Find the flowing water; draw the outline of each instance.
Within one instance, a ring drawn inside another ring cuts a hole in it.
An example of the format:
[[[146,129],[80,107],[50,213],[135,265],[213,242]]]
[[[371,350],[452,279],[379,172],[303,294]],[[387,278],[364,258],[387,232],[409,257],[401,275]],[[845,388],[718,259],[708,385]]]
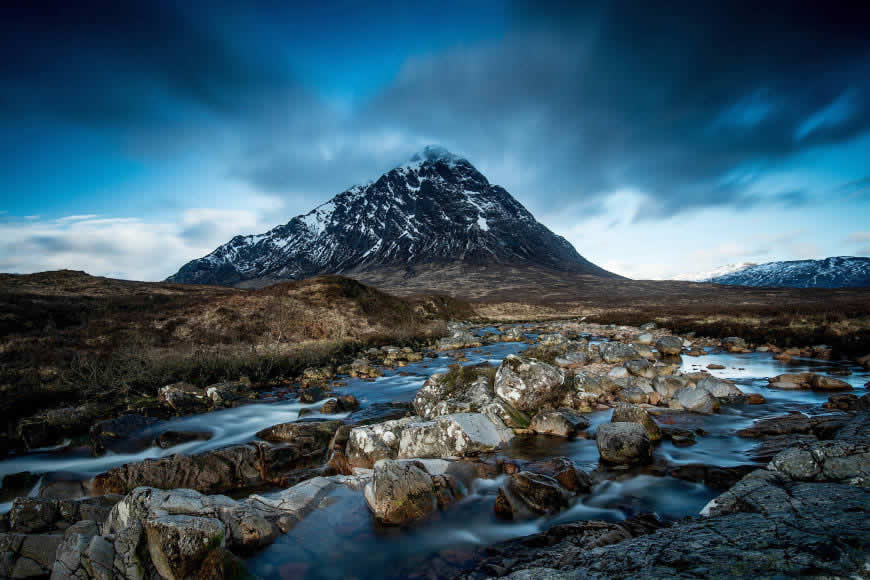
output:
[[[600,468],[594,438],[521,437],[499,454],[520,460],[567,455],[581,468],[596,472],[596,483],[591,494],[558,515],[529,521],[507,522],[495,518],[493,507],[500,480],[478,480],[468,496],[448,510],[418,524],[403,528],[381,527],[373,521],[360,492],[340,487],[316,510],[275,543],[247,560],[252,573],[262,577],[329,579],[338,578],[400,577],[422,571],[432,574],[458,568],[485,545],[542,531],[556,524],[590,519],[616,521],[649,511],[669,520],[693,515],[719,493],[702,484],[661,476],[661,470],[641,468],[626,470]],[[778,391],[767,388],[766,378],[782,373],[810,371],[824,373],[847,367],[854,374],[840,378],[852,384],[859,396],[865,393],[870,373],[847,363],[799,360],[787,364],[774,360],[769,353],[724,354],[684,357],[684,372],[699,370],[714,362],[726,367],[709,373],[735,381],[745,393],[761,393],[767,401],[760,405],[723,405],[721,413],[710,416],[687,414],[670,416],[677,426],[706,431],[692,447],[677,447],[667,440],[657,445],[654,452],[656,465],[700,464],[727,467],[751,463],[748,453],[756,441],[737,437],[734,433],[759,418],[782,415],[790,411],[818,411],[819,405],[828,399],[825,394],[808,391]],[[37,473],[70,472],[84,478],[121,464],[178,453],[195,453],[253,440],[257,431],[275,424],[295,420],[302,408],[319,408],[321,404],[305,405],[291,400],[245,406],[161,422],[150,429],[156,433],[169,429],[211,432],[211,440],[190,442],[168,449],[150,448],[137,453],[92,457],[87,450],[32,453],[0,462],[0,476],[23,471]],[[410,401],[429,375],[446,370],[455,358],[444,355],[390,371],[374,381],[351,379],[335,392],[355,394],[363,407],[378,402]],[[521,343],[502,343],[464,351],[470,365],[486,361],[497,366],[506,355],[520,352],[529,345]],[[589,414],[591,435],[599,424],[610,420],[611,410]],[[0,505],[0,511],[8,510],[9,503]],[[494,329],[478,329],[479,334]]]

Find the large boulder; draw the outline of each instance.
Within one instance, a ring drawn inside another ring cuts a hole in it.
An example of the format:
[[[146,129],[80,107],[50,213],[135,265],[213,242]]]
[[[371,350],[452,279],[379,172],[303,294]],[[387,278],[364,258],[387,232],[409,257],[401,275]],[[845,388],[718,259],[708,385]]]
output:
[[[683,341],[679,337],[667,335],[669,336],[663,336],[658,339],[655,344],[657,350],[663,355],[680,355],[683,345]]]
[[[652,448],[650,439],[645,428],[640,424],[632,422],[618,422],[614,423],[604,424],[599,426],[596,439],[598,449],[601,459],[609,463],[620,464],[637,464],[650,462],[652,458]]]
[[[485,372],[485,368],[461,367],[457,365],[445,374],[435,374],[429,377],[415,395],[412,405],[418,416],[428,420],[437,416],[457,412],[478,412],[496,396]]]
[[[179,414],[198,412],[207,409],[207,404],[204,391],[190,384],[181,382],[168,385],[161,387],[158,391],[158,400],[163,404]]]
[[[384,524],[399,525],[422,519],[454,502],[461,494],[461,488],[453,478],[442,469],[434,469],[432,474],[422,460],[380,460],[375,465],[371,482],[365,486],[364,496],[367,504],[377,520]]]
[[[636,423],[642,425],[653,442],[662,439],[662,433],[661,429],[652,416],[642,407],[636,405],[620,404],[613,412],[611,419],[613,423],[627,422]]]
[[[549,404],[556,404],[566,393],[564,371],[543,362],[533,359],[520,358],[514,355],[508,355],[501,364],[495,376],[495,393],[512,406],[521,411],[533,411],[541,408]]]
[[[620,342],[607,342],[599,344],[599,351],[602,358],[605,362],[613,364],[616,363],[622,363],[626,361],[641,358],[640,354],[634,346]]]
[[[403,431],[411,424],[419,421],[418,417],[407,417],[353,428],[350,432],[346,449],[347,461],[351,467],[372,468],[377,461],[383,459],[394,459],[398,456],[400,438]]]
[[[210,551],[224,546],[226,539],[225,525],[219,519],[184,515],[172,515],[147,520],[145,526],[149,553],[152,562],[160,576],[167,580],[183,580],[198,569]]]
[[[532,419],[528,428],[537,433],[553,435],[564,437],[571,437],[576,435],[590,426],[589,420],[571,409],[561,408],[556,410],[547,410],[539,411]]]
[[[514,436],[513,431],[502,424],[496,424],[484,414],[476,413],[458,413],[438,417],[431,421],[420,421],[408,423],[399,436],[398,458],[439,458],[471,456],[501,448],[512,440]]]

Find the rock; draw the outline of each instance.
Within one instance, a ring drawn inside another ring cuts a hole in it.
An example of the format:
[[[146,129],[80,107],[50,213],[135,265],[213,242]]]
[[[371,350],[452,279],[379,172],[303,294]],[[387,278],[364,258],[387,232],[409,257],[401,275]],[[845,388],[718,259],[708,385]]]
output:
[[[859,398],[857,395],[850,393],[840,394],[831,395],[823,406],[824,408],[841,410],[846,411],[870,410],[870,394],[866,394]],[[6,485],[4,480],[4,487]]]
[[[706,368],[710,370],[721,370],[727,368],[723,365],[715,363],[710,363],[712,364],[708,364]]]
[[[518,342],[524,340],[524,335],[523,328],[519,326],[511,327],[504,330],[501,336],[502,342]]]
[[[742,400],[744,396],[743,392],[738,389],[732,382],[714,377],[708,376],[697,383],[697,388],[705,390],[714,397],[719,400],[730,401]]]
[[[745,340],[739,337],[729,337],[722,340],[722,345],[726,348],[731,352],[741,352],[747,349],[747,345]]]
[[[646,431],[648,436],[651,441],[656,441],[662,439],[662,433],[660,428],[653,417],[644,409],[636,405],[624,404],[620,404],[614,411],[611,418],[612,423],[628,422],[642,425]]]
[[[629,378],[630,374],[627,368],[623,366],[619,367],[615,367],[610,370],[607,375],[609,377],[612,379],[620,379]]]
[[[548,404],[554,404],[563,398],[567,391],[564,385],[565,376],[562,370],[534,359],[523,359],[514,355],[509,355],[502,362],[495,376],[495,393],[513,407],[521,411],[533,411],[539,409]]]
[[[94,481],[95,490],[105,493],[128,493],[138,487],[144,486],[164,489],[187,488],[206,493],[216,493],[263,484],[262,474],[265,469],[261,461],[261,451],[255,444],[233,446],[196,455],[177,454],[162,458],[127,464],[97,476]]]
[[[683,345],[682,339],[678,337],[667,335],[669,336],[663,336],[658,339],[655,344],[657,350],[663,355],[678,355],[681,353]]]
[[[381,460],[375,464],[372,481],[366,485],[364,494],[367,505],[378,521],[386,524],[399,525],[422,519],[454,502],[461,495],[453,478],[445,474],[432,475],[422,461],[416,460],[405,461]]]
[[[508,519],[526,518],[555,513],[568,506],[575,495],[590,492],[591,480],[585,472],[578,470],[572,461],[565,457],[557,457],[552,459],[529,464],[523,469],[512,473],[506,484],[499,489],[495,509],[498,516]]]
[[[439,339],[436,344],[436,350],[456,350],[464,348],[472,348],[482,346],[482,342],[473,336],[470,332],[462,330],[457,330],[449,337]]]
[[[668,403],[680,390],[687,388],[690,384],[689,380],[682,376],[657,376],[652,382],[652,387],[661,397],[663,402]]]
[[[249,578],[253,578],[248,572],[245,566],[244,561],[239,558],[224,548],[217,548],[210,551],[201,565],[199,571],[194,575],[194,580],[223,580],[228,579],[243,580]]]
[[[512,440],[514,436],[513,431],[503,425],[497,425],[485,415],[478,413],[457,413],[438,417],[432,421],[407,423],[399,438],[398,458],[438,458],[470,456],[499,449]]]
[[[314,441],[323,445],[314,445],[314,448],[325,447],[342,424],[341,420],[307,420],[303,422],[291,422],[279,424],[257,432],[256,436],[267,441],[280,443],[285,442],[294,442],[301,439]]]
[[[347,459],[350,466],[371,469],[378,460],[396,458],[398,454],[400,437],[403,431],[412,423],[420,420],[414,416],[401,419],[391,420],[381,423],[353,428],[350,433],[346,450]]]
[[[603,360],[608,363],[622,363],[626,361],[641,358],[636,348],[631,345],[619,342],[607,342],[599,344],[599,351]]]
[[[57,550],[64,540],[63,534],[37,534],[1,533],[0,538],[0,578],[8,578],[12,579],[46,577],[51,573],[56,557]]]
[[[133,438],[137,434],[158,422],[156,418],[130,413],[116,418],[98,422],[90,428],[90,438],[94,453],[98,455],[110,451],[117,453],[129,453],[139,451],[150,446],[152,440],[148,437]]]
[[[24,533],[31,533],[51,530],[60,517],[56,500],[43,498],[19,497],[14,500],[9,515],[10,529],[15,532]]]
[[[760,394],[756,393],[752,393],[747,395],[745,401],[748,404],[754,404],[752,405],[760,404],[764,404],[766,401],[764,397]]]
[[[188,413],[205,410],[206,406],[205,401],[205,395],[202,390],[192,385],[183,382],[164,386],[158,390],[158,400],[166,406],[179,413]]]
[[[645,345],[649,345],[653,344],[654,340],[655,340],[653,335],[649,333],[644,333],[637,336],[634,341],[637,344]]]
[[[867,354],[857,359],[857,363],[866,369],[870,369],[870,354]]]
[[[654,322],[643,323],[639,328],[640,330],[645,331],[649,331],[656,330],[658,327],[656,323]]]
[[[799,441],[793,446],[779,453],[771,460],[768,469],[781,473],[795,481],[831,482],[844,483],[870,490],[870,443],[865,440],[834,440],[832,441]]]
[[[682,464],[668,470],[668,475],[682,480],[701,483],[712,489],[719,490],[726,490],[733,486],[741,479],[749,473],[757,469],[757,465],[740,465],[728,467],[713,466],[701,464]]]
[[[168,580],[181,580],[197,570],[211,550],[224,546],[226,535],[225,525],[219,519],[184,515],[171,515],[147,520],[145,527],[148,543],[148,550],[153,564],[160,576]]]
[[[816,374],[813,374],[810,380],[810,384],[813,390],[832,391],[839,391],[852,390],[852,386],[848,383],[844,381],[830,377]]]
[[[189,442],[194,441],[206,441],[212,439],[212,433],[207,431],[183,431],[170,430],[162,432],[157,438],[156,441],[158,447],[165,449]]]
[[[750,427],[737,431],[739,437],[760,438],[783,435],[802,434],[809,434],[821,439],[830,439],[836,432],[850,421],[851,416],[845,413],[830,413],[823,415],[809,416],[799,412],[795,412],[784,416],[767,418],[758,420]]]
[[[446,374],[435,374],[429,377],[415,396],[412,404],[417,415],[425,419],[429,420],[441,415],[459,412],[481,412],[484,407],[493,401],[495,394],[487,376],[481,375],[485,370],[472,367],[461,367],[455,366]]]
[[[693,445],[696,443],[695,433],[690,430],[672,427],[662,428],[662,437],[665,439],[671,440],[674,445],[678,447],[685,447]]]
[[[568,352],[563,355],[555,357],[554,361],[556,365],[560,367],[560,368],[573,369],[579,368],[585,365],[587,361],[587,354],[582,351],[571,351],[573,352]]]
[[[648,434],[641,424],[630,422],[619,422],[615,423],[603,424],[599,426],[596,439],[598,450],[602,460],[610,463],[621,464],[648,463],[652,458],[652,448]]]
[[[671,406],[693,412],[704,414],[711,414],[719,410],[719,403],[707,390],[694,385],[690,385],[676,393],[671,402]]]
[[[579,432],[589,427],[589,421],[581,415],[570,409],[560,408],[561,409],[549,411],[540,411],[532,418],[529,428],[537,433],[553,435],[564,437],[570,437],[574,436]]]
[[[625,362],[624,366],[631,375],[645,378],[651,380],[656,377],[656,372],[653,366],[646,359],[636,359]]]

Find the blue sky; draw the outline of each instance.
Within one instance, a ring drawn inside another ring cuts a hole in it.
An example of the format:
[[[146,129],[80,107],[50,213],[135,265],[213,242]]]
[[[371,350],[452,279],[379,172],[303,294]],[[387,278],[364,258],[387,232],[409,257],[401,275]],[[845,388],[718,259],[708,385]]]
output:
[[[466,156],[493,182],[504,186],[546,225],[569,239],[586,258],[629,277],[664,278],[738,262],[870,254],[870,42],[863,27],[868,9],[857,5],[825,7],[813,2],[677,2],[667,12],[643,2],[442,2],[438,3],[266,2],[111,3],[88,0],[77,3],[20,3],[0,9],[5,32],[0,83],[0,271],[29,272],[63,267],[134,279],[158,280],[237,234],[257,233],[284,222],[352,185],[374,178],[432,142]]]

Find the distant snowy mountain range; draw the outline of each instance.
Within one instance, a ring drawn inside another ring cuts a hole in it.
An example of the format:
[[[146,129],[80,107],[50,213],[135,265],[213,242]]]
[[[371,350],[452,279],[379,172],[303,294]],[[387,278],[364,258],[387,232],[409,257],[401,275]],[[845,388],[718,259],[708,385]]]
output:
[[[321,274],[369,272],[381,268],[405,268],[411,276],[415,267],[423,264],[528,265],[569,272],[618,277],[584,259],[568,241],[550,231],[502,187],[492,184],[468,161],[440,147],[430,146],[414,156],[409,162],[393,169],[369,184],[355,186],[309,212],[262,234],[235,237],[206,256],[186,263],[168,282],[233,285],[264,284],[282,280],[294,280]]]
[[[779,261],[760,264],[744,263],[725,266],[713,271],[696,275],[679,276],[674,279],[703,282],[712,282],[717,284],[762,287],[831,288],[863,287],[870,286],[870,257],[857,257],[841,256],[817,260]]]

